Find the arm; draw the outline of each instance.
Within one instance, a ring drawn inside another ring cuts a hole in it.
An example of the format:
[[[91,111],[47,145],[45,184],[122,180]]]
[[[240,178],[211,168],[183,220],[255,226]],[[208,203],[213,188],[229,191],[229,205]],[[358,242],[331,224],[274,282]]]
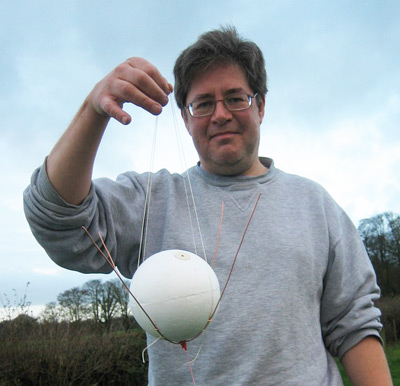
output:
[[[55,189],[65,201],[77,205],[81,203],[87,195],[90,189],[93,166],[98,147],[109,120],[111,116],[123,124],[129,124],[131,120],[129,114],[122,110],[123,103],[128,102],[135,104],[156,115],[160,113],[168,101],[168,95],[172,90],[172,86],[166,81],[155,67],[144,59],[136,58],[131,58],[115,68],[112,72],[96,85],[84,102],[77,114],[64,134],[57,143],[48,157],[46,166],[49,179]]]
[[[389,369],[381,343],[376,338],[371,336],[364,339],[345,353],[342,359],[343,366],[352,383],[356,386],[392,386],[392,383]]]

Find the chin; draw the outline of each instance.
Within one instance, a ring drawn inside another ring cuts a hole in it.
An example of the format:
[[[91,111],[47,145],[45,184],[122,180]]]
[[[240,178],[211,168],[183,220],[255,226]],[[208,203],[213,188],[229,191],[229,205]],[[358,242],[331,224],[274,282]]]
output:
[[[226,175],[231,175],[229,176],[244,174],[251,167],[251,163],[243,162],[243,160],[236,158],[224,158],[223,160],[219,160],[212,164],[213,173],[217,174]]]

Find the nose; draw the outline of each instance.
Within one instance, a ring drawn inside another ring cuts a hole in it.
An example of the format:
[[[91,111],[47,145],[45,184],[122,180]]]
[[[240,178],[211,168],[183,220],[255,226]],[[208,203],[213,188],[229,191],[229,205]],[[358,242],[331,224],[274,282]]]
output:
[[[218,100],[217,102],[216,100],[215,110],[212,116],[212,120],[213,122],[218,124],[222,124],[232,119],[232,113],[228,110],[223,102],[223,100]]]

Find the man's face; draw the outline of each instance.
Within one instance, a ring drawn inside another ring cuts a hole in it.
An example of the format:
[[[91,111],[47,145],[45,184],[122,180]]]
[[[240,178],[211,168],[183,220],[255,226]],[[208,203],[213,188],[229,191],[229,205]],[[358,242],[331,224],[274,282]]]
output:
[[[264,114],[265,99],[263,95],[259,104],[254,98],[249,109],[237,111],[228,111],[222,101],[217,102],[213,115],[202,117],[192,117],[188,111],[181,110],[188,131],[192,138],[200,158],[201,165],[207,171],[214,174],[229,175],[255,175],[264,173],[265,169],[258,159],[258,151],[260,131],[260,127]],[[233,65],[225,65],[212,68],[198,75],[193,81],[187,97],[186,104],[206,98],[220,100],[227,96],[241,92],[251,95],[255,94],[249,86],[244,73],[240,67]]]

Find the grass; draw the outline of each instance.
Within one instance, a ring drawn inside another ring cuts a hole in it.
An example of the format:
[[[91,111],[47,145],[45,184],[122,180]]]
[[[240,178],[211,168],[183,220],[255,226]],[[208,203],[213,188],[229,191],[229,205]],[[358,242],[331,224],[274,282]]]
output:
[[[395,345],[397,346],[391,346],[386,350],[388,358],[390,368],[394,385],[400,385],[400,344]]]
[[[388,345],[385,349],[386,355],[388,360],[389,366],[391,373],[394,386],[400,386],[400,343],[396,343],[398,344],[394,344]],[[342,375],[344,386],[351,386],[353,385],[348,378],[343,369],[342,365],[339,362],[338,365]]]

